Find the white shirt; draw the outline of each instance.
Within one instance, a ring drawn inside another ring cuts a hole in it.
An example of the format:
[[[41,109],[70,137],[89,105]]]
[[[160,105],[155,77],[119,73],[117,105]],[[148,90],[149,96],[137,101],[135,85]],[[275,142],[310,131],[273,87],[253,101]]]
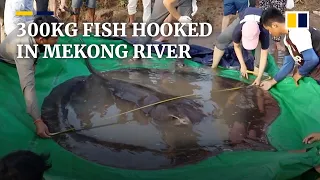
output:
[[[25,23],[33,20],[34,16],[16,16],[16,11],[31,11],[35,12],[33,6],[33,0],[6,0],[5,8],[4,13],[4,21],[5,33],[8,35],[15,29],[19,26],[16,25],[19,23]]]
[[[296,47],[299,53],[301,53],[306,50],[311,49],[313,48],[312,43],[311,34],[309,30],[307,29],[292,29],[290,30],[288,35],[291,41]],[[284,44],[287,48],[290,54],[293,58],[295,61],[299,61],[299,58],[295,56],[294,55],[290,45],[289,45],[286,40],[287,38],[287,34],[284,38]]]

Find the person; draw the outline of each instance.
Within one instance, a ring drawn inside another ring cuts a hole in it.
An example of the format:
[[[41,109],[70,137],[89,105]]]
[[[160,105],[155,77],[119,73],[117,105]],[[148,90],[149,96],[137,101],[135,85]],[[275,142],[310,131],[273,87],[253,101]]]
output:
[[[217,41],[215,46],[214,49],[213,57],[212,68],[215,69],[217,68],[219,63],[221,59],[224,54],[224,50],[232,43],[232,35],[235,28],[240,22],[240,18],[238,17],[217,37]],[[255,7],[256,3],[254,1],[250,0],[249,1],[249,7]],[[243,10],[237,13],[241,14],[243,11]]]
[[[162,24],[166,17],[170,14],[181,23],[192,23],[191,14],[198,10],[197,9],[196,7],[192,7],[192,4],[197,1],[195,0],[158,0],[160,1],[155,1],[154,7],[158,7],[152,12],[150,20],[146,23],[148,24],[153,23]],[[138,45],[139,44],[145,45],[152,40],[152,37],[147,34],[146,35],[145,37],[140,37],[138,41]],[[178,43],[179,44],[188,44],[189,40],[189,37],[179,36]],[[181,67],[184,66],[183,59],[177,59],[177,66]],[[186,25],[182,27],[183,31],[187,34],[188,30],[188,25],[187,27]],[[151,33],[151,34],[155,32],[155,26],[152,26]],[[138,59],[134,58],[131,58],[130,61],[135,61]],[[176,51],[178,55],[180,51],[178,47]]]
[[[88,8],[88,18],[91,23],[94,23],[95,18],[95,14],[96,2],[98,0],[88,0],[86,1],[86,5]],[[74,22],[78,25],[80,12],[81,5],[82,7],[83,0],[72,0],[72,6],[74,13],[73,18]]]
[[[261,15],[263,11],[262,9],[252,7],[248,7],[239,15],[240,23],[234,28],[232,36],[232,40],[234,45],[235,52],[240,64],[240,71],[242,76],[248,78],[247,69],[243,56],[240,42],[245,50],[255,50],[255,67],[260,67],[255,70],[255,72],[259,71],[257,77],[253,83],[253,85],[260,85],[263,74],[266,66],[268,53],[269,43],[269,32],[259,23]]]
[[[4,40],[5,36],[4,21],[4,14],[5,4],[6,0],[4,0],[0,2],[0,43]]]
[[[294,68],[296,61],[299,65],[298,71],[294,72],[293,77],[297,85],[299,80],[304,76],[308,76],[312,71],[319,63],[319,58],[317,54],[320,52],[320,31],[312,27],[308,29],[303,28],[301,29],[287,29],[285,23],[285,18],[282,13],[278,9],[274,8],[270,8],[264,12],[261,18],[261,22],[264,26],[272,35],[277,37],[285,34],[284,43],[290,55],[285,56],[283,65],[275,76],[272,80],[265,81],[261,83],[261,87],[265,90],[269,90],[273,86],[285,78]]]
[[[33,152],[24,150],[20,150],[8,154],[1,159],[0,162],[0,179],[3,180],[43,180],[44,173],[49,170],[52,166],[48,161],[50,156],[48,155],[43,154],[39,155]]]
[[[196,13],[198,8],[197,6],[197,2],[198,1],[194,0],[192,2],[192,9],[193,13],[191,14],[192,18]],[[174,19],[172,15],[169,14],[166,19],[165,19],[163,23],[172,23],[176,21],[176,19]],[[168,37],[160,36],[160,37],[155,40],[155,41],[162,42],[166,42],[168,41]],[[169,30],[169,28],[170,27],[166,26],[165,25],[164,34],[168,34]]]
[[[259,7],[264,10],[267,10],[269,8],[274,7],[280,11],[281,11],[282,14],[285,14],[287,0],[260,0],[259,3]],[[281,39],[281,35],[280,37],[272,37],[272,40],[275,41],[275,48],[276,50],[285,51],[285,47],[283,47],[280,43]]]
[[[33,20],[35,18],[32,16],[16,16],[16,11],[34,11],[33,6],[33,0],[7,0],[5,3],[5,7],[4,12],[5,16],[4,17],[4,22],[5,34],[8,35],[15,29],[18,27],[18,23],[23,23],[28,22]]]
[[[232,15],[236,15],[237,12],[241,12],[248,7],[248,0],[223,0],[223,16],[222,21],[221,32],[222,32],[226,29],[229,24],[231,16]]]
[[[132,28],[132,23],[134,23],[135,19],[135,15],[137,11],[137,6],[138,0],[129,0],[128,3],[128,13],[129,17],[128,22],[129,20],[128,27]],[[151,9],[152,3],[151,5],[151,0],[142,0],[143,6],[143,22],[145,23],[150,19],[151,15]]]
[[[21,88],[26,102],[26,107],[27,111],[32,117],[36,126],[37,133],[40,137],[49,138],[50,133],[46,124],[42,121],[35,90],[35,71],[34,67],[38,59],[33,57],[25,58],[18,58],[18,44],[29,45],[33,48],[36,43],[41,47],[45,44],[54,45],[58,41],[58,37],[53,37],[52,35],[54,27],[53,27],[52,23],[59,23],[58,19],[52,16],[40,16],[34,19],[36,20],[26,23],[26,28],[33,22],[39,27],[44,23],[48,23],[50,28],[51,29],[46,29],[47,26],[43,26],[45,32],[49,31],[48,36],[41,36],[39,30],[37,35],[33,38],[26,34],[26,35],[22,37],[18,37],[18,34],[20,34],[20,27],[19,27],[12,31],[0,45],[0,59],[10,64],[15,64],[17,69],[20,81]],[[26,52],[25,46],[22,50],[23,54]],[[33,34],[36,30],[33,28],[31,28]]]

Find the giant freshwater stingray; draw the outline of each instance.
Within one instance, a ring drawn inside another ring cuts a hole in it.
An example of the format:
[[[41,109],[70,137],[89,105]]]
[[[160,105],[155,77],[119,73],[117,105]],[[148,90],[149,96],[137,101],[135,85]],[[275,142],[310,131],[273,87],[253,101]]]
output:
[[[50,132],[58,132],[71,128],[80,129],[84,127],[88,130],[66,133],[53,137],[56,142],[69,151],[85,159],[104,165],[128,169],[156,169],[171,168],[192,163],[196,163],[209,157],[215,156],[225,151],[250,150],[274,150],[268,143],[265,132],[267,128],[278,115],[279,109],[276,102],[268,93],[254,87],[246,88],[235,91],[216,92],[216,90],[246,85],[244,83],[229,79],[215,76],[210,72],[201,72],[190,70],[185,71],[181,70],[174,73],[164,70],[138,68],[134,69],[125,69],[78,77],[69,80],[54,88],[44,101],[42,111],[42,116],[48,125]],[[109,117],[156,102],[192,93],[200,96],[178,99],[153,106],[110,119]],[[99,128],[93,128],[105,124],[107,125]],[[89,68],[93,67],[89,64]]]

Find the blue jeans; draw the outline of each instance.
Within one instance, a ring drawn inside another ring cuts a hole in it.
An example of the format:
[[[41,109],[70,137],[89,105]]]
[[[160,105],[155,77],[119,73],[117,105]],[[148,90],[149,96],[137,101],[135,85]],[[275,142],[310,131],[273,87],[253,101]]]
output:
[[[249,6],[249,4],[248,0],[224,0],[224,5],[223,3],[224,7],[223,6],[224,10],[224,16],[231,15],[231,14],[235,15],[237,12],[241,12]]]
[[[308,76],[311,71],[319,64],[319,58],[318,56],[313,49],[309,49],[302,52],[304,62],[303,66],[300,67],[299,70],[300,75],[304,76]],[[283,65],[280,69],[278,73],[274,76],[274,79],[278,82],[282,80],[293,70],[295,63],[294,59],[290,56],[285,56]]]

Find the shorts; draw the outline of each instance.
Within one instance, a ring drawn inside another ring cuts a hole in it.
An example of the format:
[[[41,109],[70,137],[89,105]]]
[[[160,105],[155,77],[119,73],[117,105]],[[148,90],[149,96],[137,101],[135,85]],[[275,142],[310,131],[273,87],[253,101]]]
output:
[[[235,15],[237,12],[241,12],[249,6],[248,0],[224,0],[224,16],[231,15]]]
[[[273,7],[279,10],[283,14],[285,13],[287,0],[260,0],[259,3],[260,8],[264,10],[269,9],[267,8]]]
[[[37,11],[48,11],[49,0],[36,0],[36,5]]]
[[[75,8],[81,8],[82,4],[83,4],[83,0],[72,0],[72,7]],[[89,8],[96,8],[96,0],[86,0],[86,6]]]

